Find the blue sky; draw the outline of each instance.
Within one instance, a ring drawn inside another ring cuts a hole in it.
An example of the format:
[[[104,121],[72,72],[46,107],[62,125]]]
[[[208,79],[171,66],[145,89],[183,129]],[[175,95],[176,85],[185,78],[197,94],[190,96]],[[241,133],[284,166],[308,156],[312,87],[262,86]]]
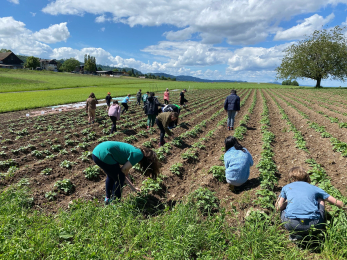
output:
[[[231,0],[227,1],[211,0],[192,0],[186,1],[150,0],[53,0],[49,1],[37,0],[0,0],[0,48],[10,49],[16,53],[26,55],[32,55],[42,58],[75,58],[82,61],[85,53],[96,56],[97,63],[122,67],[133,67],[145,73],[152,72],[161,72],[176,75],[187,75],[210,79],[245,80],[251,82],[274,82],[276,74],[274,70],[281,62],[284,49],[296,41],[303,39],[317,29],[346,25],[347,0]],[[322,86],[347,86],[347,82],[324,80]],[[302,84],[315,85],[313,80],[297,80]]]

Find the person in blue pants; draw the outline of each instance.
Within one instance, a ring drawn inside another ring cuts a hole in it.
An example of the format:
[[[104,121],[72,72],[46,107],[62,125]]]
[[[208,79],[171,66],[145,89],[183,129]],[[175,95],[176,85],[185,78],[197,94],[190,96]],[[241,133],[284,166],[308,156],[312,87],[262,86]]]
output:
[[[236,95],[236,90],[231,90],[231,94],[228,96],[227,97],[224,103],[224,109],[228,114],[228,120],[227,122],[228,130],[234,130],[234,119],[237,112],[238,111],[240,111],[240,97]]]
[[[130,180],[128,172],[137,162],[143,170],[145,175],[154,178],[158,175],[160,165],[156,154],[153,150],[146,148],[137,148],[127,143],[112,141],[107,141],[102,143],[101,143],[94,148],[92,155],[93,161],[107,174],[106,183],[106,193],[105,204],[107,205],[112,199],[112,195],[119,199],[121,198],[121,190],[125,182],[129,185],[132,190],[139,192],[141,189],[136,188]]]

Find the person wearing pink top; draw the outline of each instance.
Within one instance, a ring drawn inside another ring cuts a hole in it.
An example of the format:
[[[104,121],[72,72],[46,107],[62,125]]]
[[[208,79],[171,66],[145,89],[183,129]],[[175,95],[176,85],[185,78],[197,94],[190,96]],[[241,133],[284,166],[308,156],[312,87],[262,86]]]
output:
[[[169,104],[169,90],[168,87],[164,93],[164,102],[165,104]]]
[[[108,112],[108,114],[113,123],[112,127],[110,131],[110,133],[111,135],[114,131],[117,132],[116,128],[116,124],[117,120],[120,120],[121,111],[121,107],[119,105],[117,100],[113,101],[113,104],[110,108]]]

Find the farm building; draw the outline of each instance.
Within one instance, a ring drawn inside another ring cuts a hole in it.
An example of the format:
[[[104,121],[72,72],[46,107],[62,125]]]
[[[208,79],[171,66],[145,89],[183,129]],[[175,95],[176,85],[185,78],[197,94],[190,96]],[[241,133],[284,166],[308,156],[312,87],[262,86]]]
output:
[[[6,52],[4,53],[0,53],[0,68],[18,69],[22,69],[23,67],[23,61],[16,56],[13,52]]]
[[[124,76],[128,76],[129,74],[125,72],[121,71],[96,71],[97,74],[103,76],[111,76],[115,77]]]
[[[57,61],[54,59],[50,60],[46,59],[40,59],[40,68],[44,70],[52,70],[52,71],[57,69]]]

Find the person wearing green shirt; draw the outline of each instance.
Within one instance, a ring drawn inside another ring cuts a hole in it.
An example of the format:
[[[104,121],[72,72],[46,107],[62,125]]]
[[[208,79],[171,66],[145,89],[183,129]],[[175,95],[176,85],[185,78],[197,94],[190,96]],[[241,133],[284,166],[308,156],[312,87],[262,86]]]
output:
[[[145,93],[142,97],[142,101],[144,102],[144,105],[146,105],[147,100],[149,96],[149,92],[147,90],[146,95]]]
[[[116,198],[121,198],[121,190],[125,181],[133,191],[141,191],[133,185],[129,177],[129,171],[135,164],[139,163],[141,168],[146,171],[143,173],[148,176],[156,177],[159,171],[159,163],[156,154],[153,150],[146,148],[137,148],[127,143],[112,141],[108,141],[101,143],[94,148],[92,155],[94,162],[102,169],[103,169],[107,176],[106,181],[106,192],[105,205],[110,203],[113,192]]]

